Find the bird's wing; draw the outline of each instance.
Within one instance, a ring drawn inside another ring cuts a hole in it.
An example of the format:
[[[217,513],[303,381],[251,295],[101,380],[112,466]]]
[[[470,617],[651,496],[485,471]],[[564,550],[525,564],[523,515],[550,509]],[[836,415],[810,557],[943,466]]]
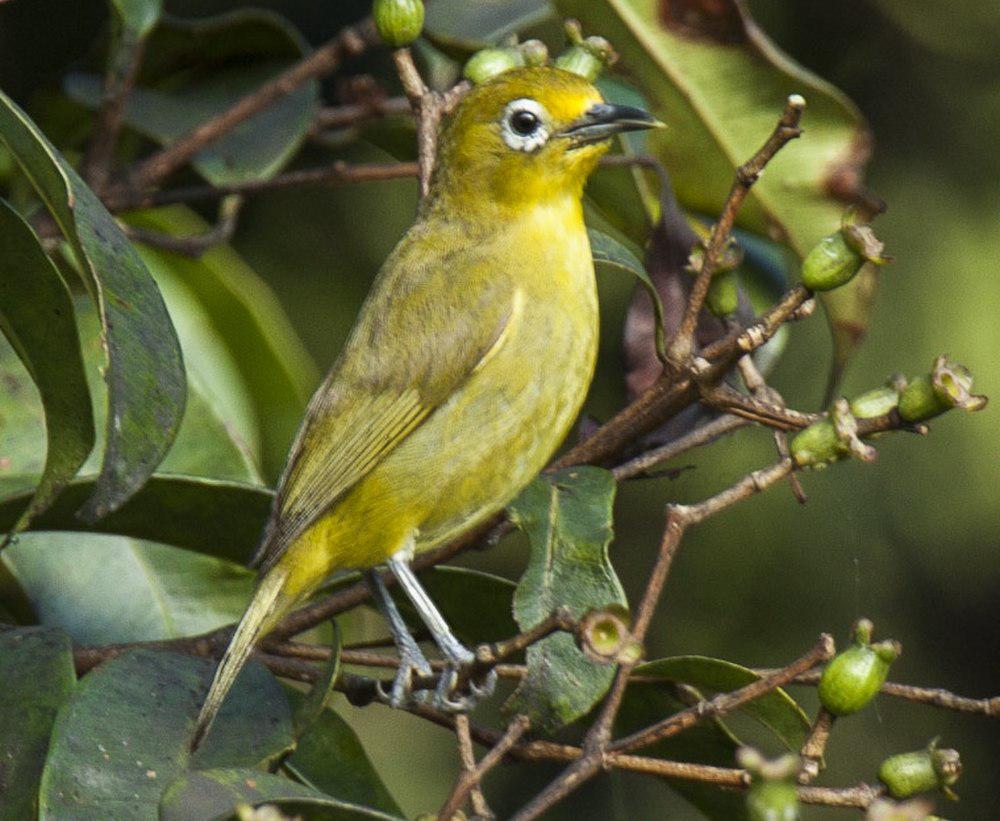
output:
[[[515,291],[503,279],[475,275],[476,266],[464,259],[461,273],[441,265],[413,270],[397,257],[391,270],[382,274],[365,305],[342,357],[313,398],[293,448],[263,538],[251,564],[264,573],[274,565],[294,540],[312,525],[455,392],[501,346],[520,302]]]

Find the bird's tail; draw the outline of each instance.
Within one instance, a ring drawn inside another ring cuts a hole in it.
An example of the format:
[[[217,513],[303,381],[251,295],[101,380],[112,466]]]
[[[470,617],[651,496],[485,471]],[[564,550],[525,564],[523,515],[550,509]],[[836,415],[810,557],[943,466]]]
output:
[[[263,578],[239,624],[216,670],[215,675],[198,717],[190,744],[192,751],[198,748],[211,726],[227,694],[252,652],[257,641],[274,623],[288,607],[289,603],[281,591],[288,575],[276,568]]]

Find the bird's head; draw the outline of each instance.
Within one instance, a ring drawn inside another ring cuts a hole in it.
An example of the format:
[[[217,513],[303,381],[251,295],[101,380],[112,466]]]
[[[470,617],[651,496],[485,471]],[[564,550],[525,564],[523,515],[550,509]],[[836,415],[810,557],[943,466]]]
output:
[[[509,70],[473,88],[460,103],[442,131],[431,189],[436,197],[446,197],[471,208],[478,202],[489,202],[495,206],[515,208],[569,195],[579,197],[587,177],[615,134],[661,125],[654,117],[639,109],[608,104],[590,82],[575,74],[553,67],[532,67]]]

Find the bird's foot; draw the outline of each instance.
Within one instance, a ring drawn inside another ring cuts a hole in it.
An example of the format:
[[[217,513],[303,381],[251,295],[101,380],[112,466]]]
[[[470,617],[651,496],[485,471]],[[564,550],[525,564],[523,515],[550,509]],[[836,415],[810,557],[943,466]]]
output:
[[[379,700],[393,708],[404,708],[415,702],[427,702],[429,694],[425,690],[414,691],[413,686],[415,676],[430,678],[433,674],[432,668],[419,649],[416,653],[406,652],[401,653],[400,663],[388,692],[386,692],[386,682],[379,682],[377,686]]]
[[[438,685],[434,693],[433,704],[437,708],[447,712],[469,712],[474,708],[480,699],[489,697],[495,690],[497,675],[495,669],[490,669],[484,674],[473,670],[475,658],[470,652],[458,658],[450,658],[447,665],[440,675]],[[474,677],[473,672],[479,674]]]

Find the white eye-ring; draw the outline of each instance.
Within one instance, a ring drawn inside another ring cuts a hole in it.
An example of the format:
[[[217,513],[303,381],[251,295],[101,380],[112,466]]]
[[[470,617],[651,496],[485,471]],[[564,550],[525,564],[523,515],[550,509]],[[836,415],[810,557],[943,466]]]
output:
[[[525,152],[531,152],[543,146],[550,136],[547,124],[547,113],[542,105],[530,98],[521,98],[511,102],[506,106],[501,121],[501,133],[506,144],[513,149]]]

